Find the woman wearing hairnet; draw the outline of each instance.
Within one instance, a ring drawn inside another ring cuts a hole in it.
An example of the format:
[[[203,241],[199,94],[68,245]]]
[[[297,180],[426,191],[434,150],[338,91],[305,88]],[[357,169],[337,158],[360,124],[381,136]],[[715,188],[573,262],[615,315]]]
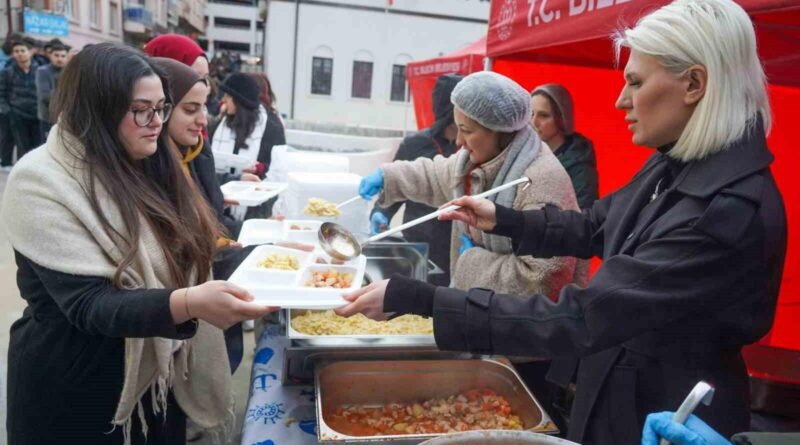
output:
[[[519,210],[538,209],[549,203],[563,210],[578,210],[570,179],[557,159],[530,127],[530,100],[527,91],[507,77],[491,72],[479,72],[466,77],[455,86],[451,95],[458,132],[455,144],[463,149],[450,157],[420,158],[413,161],[397,161],[383,165],[380,169],[362,180],[359,192],[366,200],[380,193],[377,204],[382,207],[407,200],[437,207],[464,194],[475,194],[525,176],[533,179],[531,185],[508,189],[492,197],[498,204]],[[585,276],[575,276],[576,259],[571,257],[538,258],[514,255],[510,239],[489,234],[474,228],[467,229],[464,224],[453,224],[451,235],[451,283],[455,288],[490,287],[499,293],[540,293],[554,297],[565,284],[583,281]]]
[[[653,148],[654,153],[629,183],[579,212],[548,206],[540,210],[518,211],[490,201],[466,197],[454,201],[463,208],[442,218],[460,220],[489,233],[511,237],[514,252],[520,255],[601,257],[604,261],[586,288],[564,286],[556,303],[539,294],[515,299],[482,288],[463,291],[429,285],[397,276],[344,296],[353,303],[338,310],[343,315],[359,312],[378,320],[388,313],[433,315],[435,339],[439,349],[550,357],[575,354],[581,357],[567,438],[583,444],[638,444],[647,413],[676,409],[698,380],[705,380],[717,389],[711,407],[700,406],[695,413],[726,438],[749,427],[749,382],[740,349],[766,335],[772,324],[786,252],[787,230],[784,203],[770,170],[772,159],[765,137],[770,125],[770,110],[752,22],[746,12],[732,0],[678,0],[641,18],[634,28],[622,31],[616,43],[632,49],[624,71],[625,83],[615,106],[624,112],[635,144]]]
[[[451,93],[464,76],[453,74],[438,76],[433,88],[431,99],[435,122],[428,128],[408,136],[402,141],[393,160],[412,161],[422,157],[432,159],[438,155],[448,157],[457,152],[458,148],[456,144],[457,130],[453,115],[453,105],[450,99]],[[403,231],[404,240],[429,244],[429,259],[443,269],[443,273],[428,275],[428,283],[447,286],[450,282],[450,238],[452,223],[448,221],[431,220]],[[437,210],[422,203],[401,201],[386,207],[375,206],[370,217],[372,234],[376,234],[386,229],[395,213],[404,205],[403,222],[411,221]]]

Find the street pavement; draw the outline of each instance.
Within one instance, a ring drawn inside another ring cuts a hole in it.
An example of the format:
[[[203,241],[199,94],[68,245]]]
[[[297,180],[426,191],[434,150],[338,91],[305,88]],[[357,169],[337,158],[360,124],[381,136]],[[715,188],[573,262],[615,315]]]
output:
[[[20,317],[26,305],[24,301],[19,295],[15,276],[17,268],[14,262],[13,250],[7,240],[4,228],[0,228],[0,445],[5,445],[7,441],[6,428],[6,401],[7,357],[10,325]],[[242,364],[234,375],[234,389],[236,394],[237,422],[236,433],[230,440],[230,444],[239,444],[241,427],[244,416],[249,389],[250,377],[250,369],[253,360],[254,338],[252,332],[245,332],[245,353]],[[0,172],[0,196],[2,196],[8,176],[8,172]],[[212,445],[210,435],[206,435],[199,440],[191,443],[193,445]]]

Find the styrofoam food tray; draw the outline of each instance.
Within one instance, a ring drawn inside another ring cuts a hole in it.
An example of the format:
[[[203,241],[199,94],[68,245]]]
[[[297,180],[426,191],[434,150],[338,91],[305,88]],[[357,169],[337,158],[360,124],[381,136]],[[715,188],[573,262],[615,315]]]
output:
[[[213,154],[215,163],[215,168],[217,172],[226,172],[232,169],[239,172],[248,167],[252,166],[255,162],[247,157],[231,153],[213,150]]]
[[[239,205],[244,206],[255,206],[260,205],[284,191],[288,187],[288,183],[262,182],[238,181],[231,181],[222,185],[221,189],[225,198],[238,201]]]
[[[360,288],[366,268],[366,257],[362,255],[341,265],[330,264],[330,258],[320,250],[308,252],[272,245],[263,245],[255,248],[227,280],[246,289],[255,297],[255,302],[270,306],[297,309],[331,309],[347,305],[341,294]],[[320,288],[304,287],[313,271],[322,271],[332,269],[354,274],[351,285],[348,289]],[[299,270],[282,270],[258,268],[258,262],[272,253],[294,256],[299,262]],[[318,258],[324,259],[328,264],[316,264]]]
[[[318,232],[322,222],[313,220],[287,220],[281,221],[269,219],[250,219],[244,221],[237,241],[245,246],[281,241],[294,241],[312,245],[319,245]]]

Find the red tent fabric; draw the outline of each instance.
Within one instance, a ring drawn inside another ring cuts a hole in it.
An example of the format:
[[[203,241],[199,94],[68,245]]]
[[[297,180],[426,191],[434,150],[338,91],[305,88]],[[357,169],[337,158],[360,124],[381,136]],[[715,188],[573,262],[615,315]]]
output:
[[[559,82],[571,91],[575,105],[576,129],[593,140],[597,154],[601,194],[609,193],[627,182],[653,151],[633,146],[623,119],[624,114],[613,106],[624,83],[621,72],[614,65],[611,33],[623,26],[633,26],[638,18],[669,2],[665,0],[493,0],[487,42],[487,55],[494,58],[493,69],[514,79],[528,90],[547,82]],[[800,101],[800,4],[795,0],[736,0],[748,11],[755,23],[759,49],[770,82],[769,91],[773,115],[773,127],[767,143],[775,156],[772,170],[784,198],[789,222],[789,243],[775,323],[770,334],[761,341],[760,346],[800,351],[800,268],[800,177],[797,173],[800,156],[793,127],[800,117],[797,105]],[[774,379],[800,383],[800,379],[771,375]]]
[[[532,61],[574,64],[586,66],[613,67],[613,52],[608,37],[623,25],[633,25],[638,18],[670,2],[665,0],[493,0],[487,44],[487,55],[491,57],[520,58]],[[800,6],[796,0],[737,0],[754,19],[761,56],[772,84],[800,86]]]
[[[431,95],[436,79],[440,76],[446,74],[459,74],[466,75],[483,69],[483,62],[486,52],[486,35],[467,46],[450,54],[435,58],[408,63],[406,70],[406,74],[413,100],[418,129],[426,128],[433,124],[434,120],[431,101]]]

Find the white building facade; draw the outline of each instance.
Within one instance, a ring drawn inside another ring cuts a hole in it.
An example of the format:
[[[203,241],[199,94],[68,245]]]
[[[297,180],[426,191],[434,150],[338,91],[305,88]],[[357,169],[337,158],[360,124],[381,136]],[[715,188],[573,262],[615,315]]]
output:
[[[490,4],[489,0],[298,0],[271,0],[268,5],[266,67],[282,113],[296,120],[406,130],[416,130],[416,124],[405,81],[405,65],[411,61],[427,59],[458,50],[486,34]]]
[[[207,52],[212,57],[218,52],[224,51],[237,53],[255,59],[260,63],[263,57],[264,33],[264,21],[262,15],[262,10],[259,6],[260,2],[256,0],[208,0],[206,11],[206,21],[207,25],[204,38],[207,42]]]

